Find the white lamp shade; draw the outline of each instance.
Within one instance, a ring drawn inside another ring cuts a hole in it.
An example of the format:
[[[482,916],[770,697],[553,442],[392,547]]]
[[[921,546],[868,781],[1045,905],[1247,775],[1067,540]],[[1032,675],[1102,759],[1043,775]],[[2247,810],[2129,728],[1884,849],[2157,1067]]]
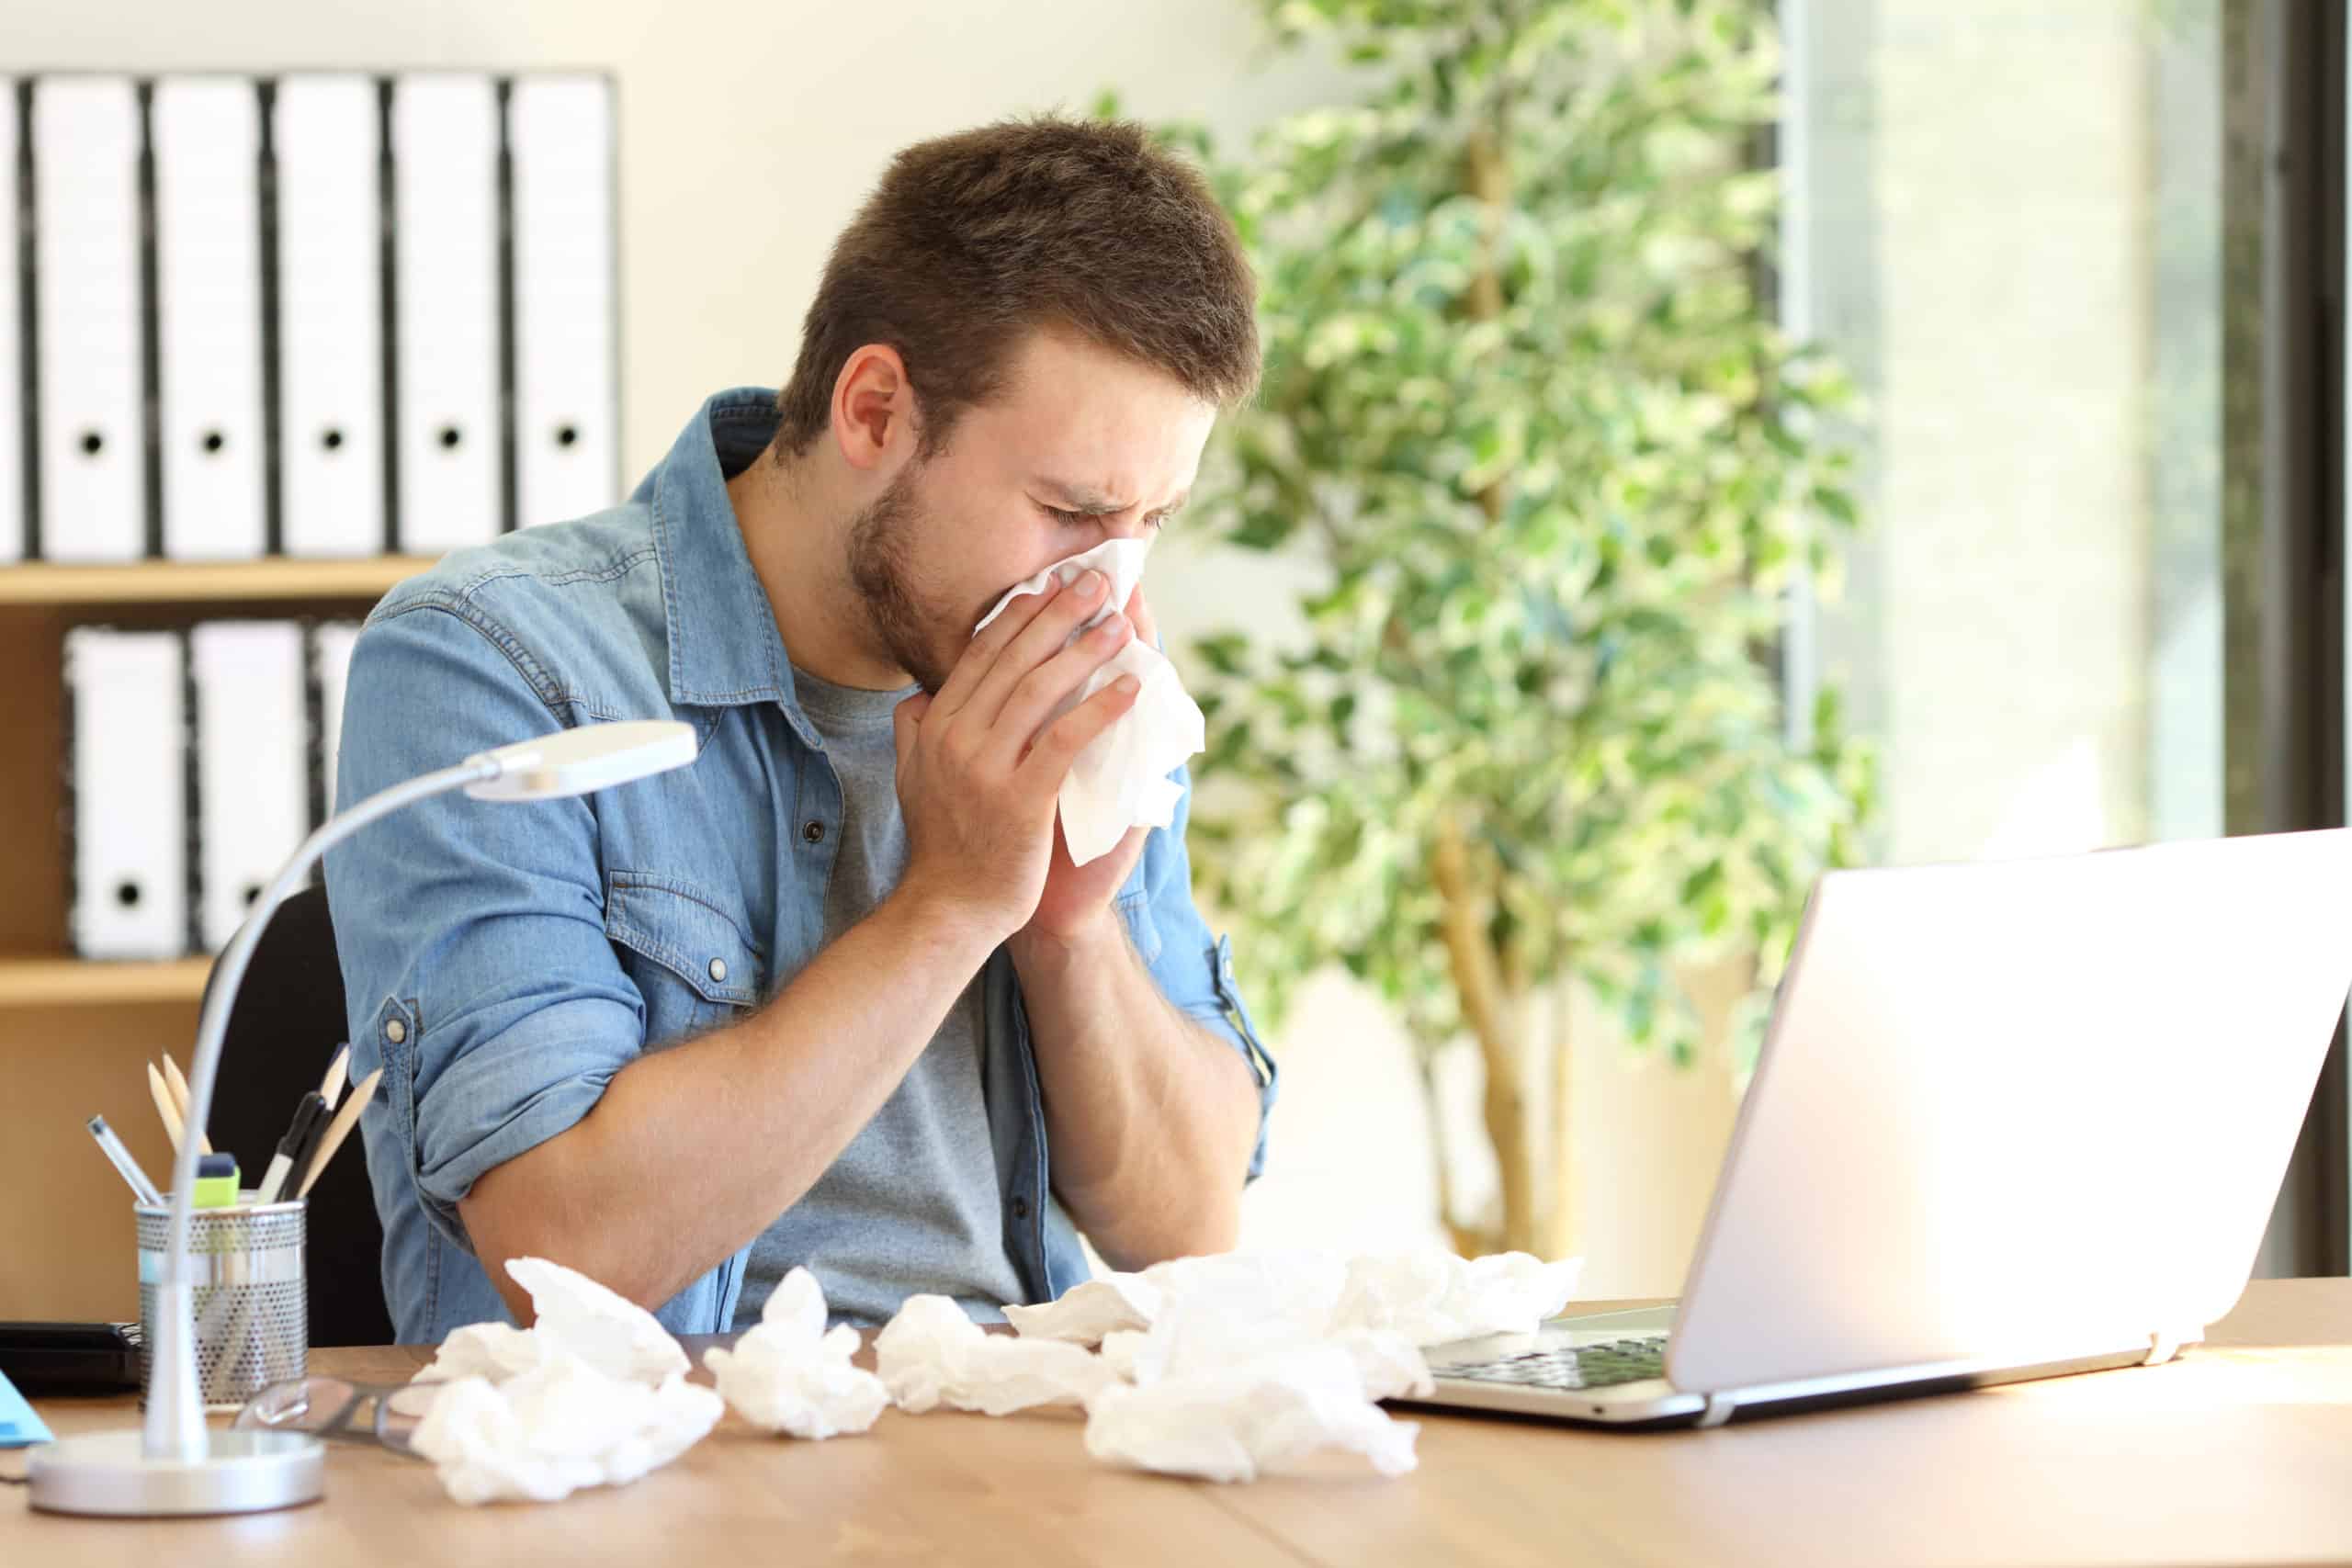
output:
[[[694,728],[684,722],[649,720],[591,724],[566,728],[548,736],[506,745],[478,755],[500,767],[498,775],[467,785],[465,793],[475,799],[508,802],[543,800],[588,794],[692,763],[696,754]]]

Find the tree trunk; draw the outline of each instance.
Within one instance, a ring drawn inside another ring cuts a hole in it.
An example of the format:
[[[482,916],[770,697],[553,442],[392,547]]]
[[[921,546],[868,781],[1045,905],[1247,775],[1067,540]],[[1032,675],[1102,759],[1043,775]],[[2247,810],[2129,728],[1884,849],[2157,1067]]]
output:
[[[1580,1161],[1573,1133],[1572,1113],[1573,1043],[1571,1030],[1571,988],[1566,976],[1573,971],[1564,957],[1558,967],[1562,976],[1550,986],[1552,1021],[1550,1035],[1552,1082],[1548,1109],[1549,1123],[1550,1179],[1544,1246],[1537,1254],[1549,1260],[1577,1256],[1581,1231]]]
[[[1525,1040],[1517,997],[1511,996],[1489,936],[1491,902],[1486,888],[1473,873],[1468,840],[1459,822],[1450,817],[1441,823],[1432,857],[1431,874],[1443,904],[1442,928],[1452,973],[1464,1018],[1480,1051],[1486,1076],[1482,1117],[1498,1165],[1503,1209],[1497,1240],[1504,1249],[1535,1251],[1542,1244],[1538,1151],[1528,1101]]]

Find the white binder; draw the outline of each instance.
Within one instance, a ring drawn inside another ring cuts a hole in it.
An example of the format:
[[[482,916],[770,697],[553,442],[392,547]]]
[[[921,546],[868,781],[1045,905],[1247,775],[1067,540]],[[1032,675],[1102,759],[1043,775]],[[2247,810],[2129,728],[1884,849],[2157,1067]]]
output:
[[[259,182],[261,126],[257,84],[245,76],[164,77],[153,85],[149,116],[153,170],[163,553],[176,559],[251,559],[266,553]]]
[[[46,77],[34,84],[32,109],[38,331],[39,464],[42,553],[48,559],[93,562],[133,560],[145,553],[142,296],[138,184],[141,133],[136,91],[128,76]]]
[[[185,744],[181,638],[174,631],[128,632],[76,626],[64,634],[64,672],[73,707],[71,754],[75,892],[70,922],[75,951],[93,958],[158,958],[179,955],[187,946]]]
[[[610,506],[618,499],[615,321],[614,134],[610,83],[598,75],[549,75],[516,79],[508,101],[508,141],[512,159],[515,353],[516,521],[525,525],[578,517]]]
[[[24,481],[21,392],[25,380],[19,337],[17,141],[17,83],[0,75],[0,566],[21,560],[25,550]]]
[[[345,698],[352,651],[361,627],[357,623],[332,622],[318,625],[313,631],[314,663],[321,694],[320,726],[317,742],[323,783],[325,809],[330,816],[336,808],[337,769]]]
[[[377,84],[365,74],[292,74],[278,80],[271,117],[276,171],[280,363],[282,547],[288,556],[369,556],[385,549],[381,280],[379,184],[380,141]]]
[[[391,125],[394,178],[396,423],[399,535],[403,552],[429,555],[490,541],[503,531],[503,444],[499,401],[499,117],[494,83],[485,74],[425,73],[401,77],[393,85]]]
[[[200,931],[207,951],[219,951],[232,938],[253,903],[305,836],[309,817],[305,680],[301,626],[296,622],[210,622],[193,628],[189,649],[196,700],[192,724],[198,763]]]

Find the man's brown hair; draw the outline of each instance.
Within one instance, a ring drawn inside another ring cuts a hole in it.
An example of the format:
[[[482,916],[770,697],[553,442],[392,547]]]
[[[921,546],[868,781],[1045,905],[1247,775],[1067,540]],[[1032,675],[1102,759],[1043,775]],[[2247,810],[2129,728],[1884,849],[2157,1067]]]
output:
[[[778,399],[778,457],[803,453],[828,426],[833,387],[848,356],[865,344],[886,344],[900,354],[917,398],[922,453],[939,451],[961,412],[998,393],[1010,355],[1030,329],[1060,324],[1170,375],[1203,400],[1226,407],[1250,395],[1259,371],[1254,280],[1232,225],[1200,175],[1133,123],[1043,118],[1003,122],[918,143],[897,153],[876,188],[836,242],[805,321],[795,371]]]

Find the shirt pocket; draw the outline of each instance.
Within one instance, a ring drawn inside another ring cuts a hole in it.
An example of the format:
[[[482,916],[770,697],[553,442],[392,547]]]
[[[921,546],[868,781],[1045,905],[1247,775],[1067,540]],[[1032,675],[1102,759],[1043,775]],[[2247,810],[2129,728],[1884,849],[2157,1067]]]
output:
[[[682,879],[659,874],[616,870],[608,873],[605,909],[606,933],[646,1005],[646,1044],[653,1047],[731,1023],[760,1002],[764,978],[764,953],[744,931],[741,919],[717,897]]]

